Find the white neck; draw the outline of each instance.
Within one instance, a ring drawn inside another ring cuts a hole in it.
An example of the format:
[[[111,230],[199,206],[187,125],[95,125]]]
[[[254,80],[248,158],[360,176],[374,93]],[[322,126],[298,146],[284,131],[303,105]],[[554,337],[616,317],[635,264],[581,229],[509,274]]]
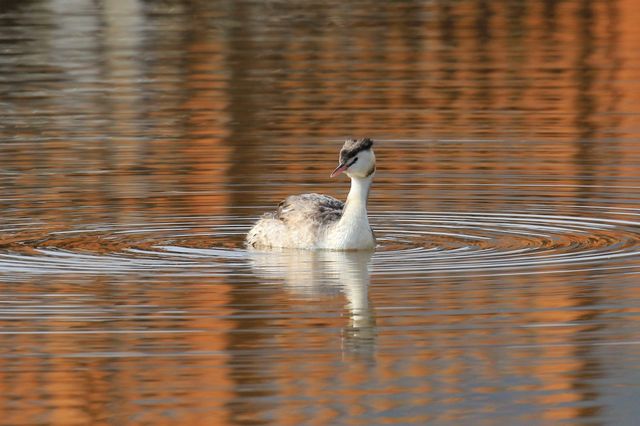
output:
[[[375,246],[375,238],[372,233],[367,216],[367,200],[373,176],[372,175],[366,178],[360,178],[351,176],[351,188],[347,198],[343,213],[340,221],[331,227],[329,235],[324,245],[326,248],[343,250],[360,249],[373,249]]]
[[[366,206],[373,175],[365,178],[351,177],[351,187],[347,198],[344,212],[341,221],[351,221],[359,219],[368,222]]]

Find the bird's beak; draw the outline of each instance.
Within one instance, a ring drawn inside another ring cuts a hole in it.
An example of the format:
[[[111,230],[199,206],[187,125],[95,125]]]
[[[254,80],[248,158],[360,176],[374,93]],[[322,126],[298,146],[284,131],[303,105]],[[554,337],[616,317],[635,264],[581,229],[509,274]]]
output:
[[[349,166],[345,163],[341,163],[331,174],[330,177],[334,177],[339,175],[345,171],[348,167]]]

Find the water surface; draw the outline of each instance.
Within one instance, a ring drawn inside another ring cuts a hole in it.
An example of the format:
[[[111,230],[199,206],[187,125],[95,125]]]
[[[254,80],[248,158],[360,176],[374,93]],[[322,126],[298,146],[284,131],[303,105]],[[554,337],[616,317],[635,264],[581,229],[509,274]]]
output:
[[[640,394],[640,96],[639,11],[632,1],[490,2],[333,2],[313,3],[267,2],[5,0],[0,6],[0,405],[4,424],[202,424],[259,425],[340,424],[636,424]],[[290,194],[314,191],[345,198],[348,181],[329,178],[344,137],[374,137],[378,168],[370,200],[370,218],[380,243],[375,253],[247,252],[243,236],[257,217]]]

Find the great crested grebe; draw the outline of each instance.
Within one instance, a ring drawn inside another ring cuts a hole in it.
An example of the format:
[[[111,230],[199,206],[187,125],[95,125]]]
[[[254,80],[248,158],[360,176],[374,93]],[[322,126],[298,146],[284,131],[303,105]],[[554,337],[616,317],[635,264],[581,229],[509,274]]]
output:
[[[375,156],[372,148],[373,142],[370,138],[346,140],[340,152],[338,166],[329,177],[337,176],[344,172],[351,180],[351,187],[345,204],[330,196],[314,193],[289,196],[279,204],[276,211],[264,214],[247,234],[247,246],[259,249],[283,248],[341,250],[373,250],[377,242],[368,221],[366,205],[372,180],[375,173]]]

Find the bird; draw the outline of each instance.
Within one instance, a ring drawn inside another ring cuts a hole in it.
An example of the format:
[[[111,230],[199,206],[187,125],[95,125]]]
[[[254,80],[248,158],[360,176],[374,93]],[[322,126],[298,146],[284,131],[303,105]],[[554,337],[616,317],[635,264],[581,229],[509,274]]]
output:
[[[263,214],[247,234],[246,243],[248,248],[261,250],[278,249],[331,250],[341,251],[362,250],[374,250],[376,246],[376,238],[368,220],[367,209],[367,202],[372,182],[376,169],[376,160],[373,148],[374,141],[367,137],[359,139],[347,139],[341,149],[339,155],[339,164],[329,177],[334,177],[343,173],[351,179],[351,186],[345,203],[328,195],[313,193],[289,196],[279,204],[276,211]]]

